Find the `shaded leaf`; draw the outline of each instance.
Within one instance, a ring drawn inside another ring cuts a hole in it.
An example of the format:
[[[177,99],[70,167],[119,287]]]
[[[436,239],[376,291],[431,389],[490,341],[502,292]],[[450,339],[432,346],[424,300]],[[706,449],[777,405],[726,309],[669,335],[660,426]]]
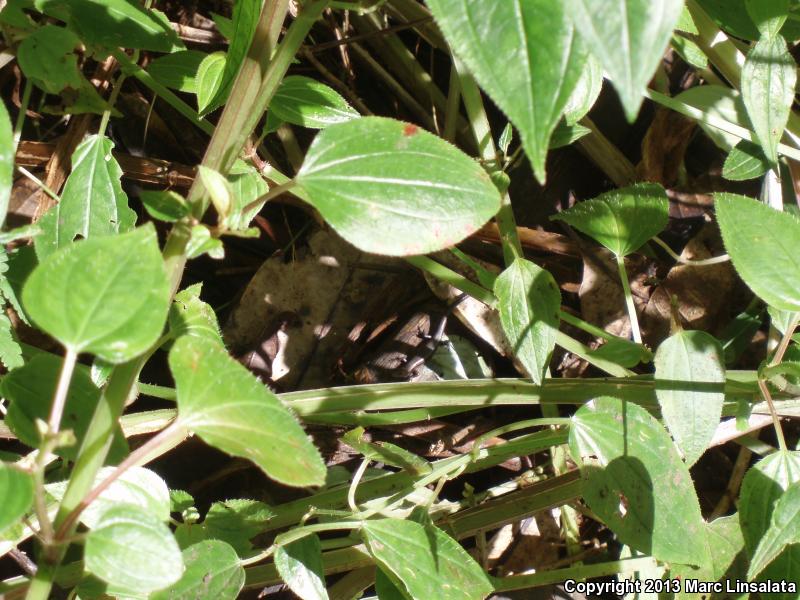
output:
[[[739,503],[739,518],[746,547],[752,556],[759,542],[769,528],[772,518],[774,507],[786,489],[800,481],[800,452],[779,451],[765,457],[748,470],[742,482]]]
[[[744,564],[744,544],[738,518],[736,514],[716,519],[712,522],[706,524],[704,537],[710,550],[711,563],[698,567],[688,565],[670,564],[669,577],[678,578],[685,582],[687,579],[705,582],[715,582],[724,579],[744,579],[746,575],[746,568]],[[675,595],[676,600],[690,600],[698,598],[698,594],[686,591],[687,586],[684,584],[682,592]]]
[[[577,124],[570,125],[560,122],[554,131],[550,143],[550,149],[554,149],[569,145],[581,138],[591,133],[591,129]]]
[[[145,594],[172,585],[181,578],[184,568],[181,552],[169,528],[159,519],[133,505],[117,505],[104,512],[97,523],[87,536],[84,551],[84,564],[89,572],[117,588]]]
[[[749,0],[697,0],[699,4],[719,27],[725,31],[745,40],[757,40],[760,34],[747,9],[746,2]],[[800,23],[790,18],[781,30],[782,35],[787,39],[794,40],[800,38]],[[767,2],[772,0],[755,0],[756,3]]]
[[[179,418],[182,425],[198,434],[204,441],[228,453],[251,460],[269,476],[282,483],[295,486],[323,485],[327,471],[320,455],[294,417],[275,395],[239,363],[229,356],[224,347],[208,339],[189,336],[184,336],[175,343],[169,354],[169,363],[176,383]]]
[[[650,362],[653,357],[652,353],[644,346],[622,338],[615,337],[607,341],[603,344],[590,352],[590,356],[595,356],[609,360],[623,367],[630,368],[635,366],[642,362]]]
[[[703,85],[690,88],[675,96],[675,100],[701,110],[710,117],[716,117],[748,129],[752,129],[748,115],[740,94],[735,90],[719,85]],[[711,140],[720,148],[726,152],[730,151],[742,140],[740,138],[700,121],[697,123]]]
[[[762,37],[748,53],[742,69],[741,91],[743,100],[754,131],[767,159],[774,164],[777,160],[777,146],[787,124],[795,92],[797,65],[788,51],[786,43],[780,35],[773,37]]]
[[[800,220],[790,214],[775,210],[753,199],[731,193],[716,193],[714,197],[716,214],[725,247],[736,270],[747,285],[760,297],[770,305],[783,310],[800,311],[800,255],[797,251],[797,241],[800,237]]]
[[[147,67],[147,71],[156,81],[169,88],[188,93],[196,93],[196,77],[200,66],[207,54],[196,50],[183,50],[155,58]]]
[[[77,353],[90,352],[112,363],[124,362],[142,353],[152,346],[161,334],[169,306],[170,289],[153,226],[147,225],[129,233],[80,241],[59,250],[43,261],[28,278],[22,293],[23,304],[30,318],[43,330]]]
[[[499,210],[500,196],[490,178],[479,164],[445,141],[413,125],[380,117],[365,117],[330,126],[319,133],[310,147],[296,179],[309,201],[341,236],[360,249],[368,252],[398,256],[428,253],[451,246],[477,230]]]
[[[760,146],[747,140],[741,140],[729,153],[724,163],[722,174],[724,178],[734,181],[742,181],[760,177],[769,170],[770,165]]]
[[[483,599],[492,592],[493,587],[487,576],[476,562],[456,541],[435,526],[426,526],[410,520],[382,519],[365,521],[362,530],[365,541],[371,553],[384,573],[399,587],[404,588],[412,599],[417,600]]]
[[[32,507],[34,498],[34,483],[31,475],[3,462],[0,462],[0,535],[6,529],[17,522]]]
[[[218,540],[206,540],[190,546],[182,551],[182,557],[186,569],[179,581],[168,588],[150,596],[150,600],[233,600],[238,597],[245,580],[245,573],[238,556],[230,545]]]
[[[725,372],[723,351],[720,342],[704,331],[682,331],[672,335],[659,346],[655,356],[655,366],[656,394],[665,423],[688,465],[694,464],[707,448],[720,421],[724,395]],[[678,385],[683,389],[673,389]]]
[[[169,312],[168,320],[171,333],[176,339],[185,335],[203,337],[223,345],[223,340],[216,315],[212,307],[200,299],[202,284],[197,283],[177,293]]]
[[[703,543],[705,526],[688,468],[679,456],[667,431],[644,409],[634,403],[621,401],[615,398],[602,397],[583,405],[573,416],[569,434],[569,443],[572,454],[587,481],[584,490],[584,497],[589,506],[618,537],[624,543],[661,561],[704,566],[709,560],[707,544]],[[686,544],[687,539],[697,543]]]
[[[581,76],[587,52],[575,33],[564,3],[547,0],[511,0],[500,2],[470,2],[462,0],[428,0],[427,3],[455,54],[462,59],[477,81],[517,128],[537,179],[543,183],[545,179],[545,160],[551,136]]]
[[[128,207],[128,198],[121,186],[122,169],[111,154],[114,145],[109,138],[93,135],[80,144],[72,155],[72,170],[66,181],[60,202],[45,213],[38,223],[42,233],[35,238],[35,248],[40,261],[53,253],[59,248],[71,244],[76,237],[91,238],[130,231],[134,226],[137,214]]]
[[[663,187],[657,184],[645,183],[606,192],[593,199],[579,203],[567,210],[552,216],[551,220],[562,220],[595,240],[619,257],[624,257],[634,252],[665,228],[668,222],[669,202]]]
[[[277,547],[274,559],[277,570],[283,580],[293,592],[303,600],[328,600],[328,595],[325,585],[324,568],[322,557],[320,539],[315,535],[308,535],[287,545],[281,545]]]
[[[36,424],[37,420],[47,421],[61,370],[62,358],[48,353],[41,353],[31,358],[27,364],[6,375],[2,381],[2,395],[11,401],[5,421],[21,442],[33,448],[38,448],[41,443],[41,434]],[[92,381],[87,370],[78,368],[73,372],[61,422],[61,430],[72,430],[77,441],[74,446],[59,446],[54,453],[73,461],[100,399],[100,391]],[[113,440],[109,456],[110,461],[120,461],[127,453],[127,444],[118,423],[113,430]]]
[[[598,97],[602,88],[603,80],[603,70],[601,65],[593,56],[589,55],[582,71],[581,75],[564,108],[564,118],[568,126],[574,125],[590,111]],[[551,138],[551,148],[553,147]]]
[[[67,29],[53,25],[44,25],[23,40],[19,47],[17,54],[19,65],[25,75],[30,78],[41,88],[50,93],[57,94],[66,88],[78,89],[81,84],[81,76],[77,63],[77,56],[74,52],[80,41],[74,33]]]
[[[771,518],[770,526],[764,534],[751,558],[748,574],[748,579],[753,579],[767,567],[788,545],[800,543],[800,484],[795,483],[789,486],[775,503]]]
[[[37,9],[60,20],[67,21],[85,43],[110,48],[120,47],[133,48],[163,52],[169,52],[183,45],[164,14],[155,10],[146,10],[133,0],[35,0]]]
[[[763,37],[773,37],[777,35],[786,22],[790,6],[790,0],[745,0],[745,7],[747,12]]]
[[[360,114],[348,104],[346,100],[337,92],[328,86],[311,78],[300,76],[287,76],[282,82],[270,103],[269,109],[281,121],[309,128],[321,129],[333,124],[359,118]]]
[[[140,194],[140,200],[150,216],[156,219],[166,222],[175,222],[187,216],[190,211],[189,207],[184,198],[179,194],[173,191],[167,190],[161,191],[143,190]]]
[[[518,258],[495,280],[494,291],[498,299],[501,324],[515,356],[524,367],[527,373],[537,385],[541,384],[555,345],[555,339],[560,321],[559,314],[561,298],[559,289],[551,274],[530,261]]]
[[[567,0],[566,5],[568,14],[573,18],[579,33],[608,74],[621,99],[628,121],[633,122],[638,112],[647,86],[664,54],[683,7],[683,0],[618,0],[611,2],[598,2],[594,0]]]
[[[195,86],[198,102],[198,110],[201,116],[206,114],[212,110],[211,105],[212,100],[219,92],[223,83],[224,74],[226,66],[226,56],[224,52],[219,51],[206,56],[201,63],[198,69],[195,81]]]

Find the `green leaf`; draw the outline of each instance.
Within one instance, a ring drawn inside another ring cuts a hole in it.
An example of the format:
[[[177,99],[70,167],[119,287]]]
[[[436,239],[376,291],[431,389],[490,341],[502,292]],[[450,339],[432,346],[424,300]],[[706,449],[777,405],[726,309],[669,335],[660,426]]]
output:
[[[579,203],[567,210],[552,216],[551,220],[562,220],[597,241],[619,257],[624,257],[634,252],[665,228],[668,222],[669,202],[663,187],[657,184],[645,183],[610,191],[590,200]]]
[[[233,207],[223,223],[228,230],[235,231],[243,231],[248,227],[253,219],[260,211],[264,204],[263,202],[255,204],[244,213],[244,209],[268,192],[269,187],[261,174],[252,166],[238,159],[228,174],[227,179],[233,200]]]
[[[222,241],[216,237],[212,237],[210,230],[207,226],[200,224],[192,227],[191,232],[191,238],[186,248],[186,252],[187,258],[192,259],[207,253],[211,258],[218,259],[224,258],[224,247]]]
[[[239,71],[250,46],[252,38],[257,26],[262,4],[262,0],[238,0],[233,7],[230,42],[227,53],[222,55],[225,59],[220,65],[219,61],[214,69],[222,67],[219,76],[219,80],[214,87],[213,93],[209,93],[203,102],[199,102],[201,116],[211,112],[226,102],[235,78]],[[198,81],[198,95],[203,87]]]
[[[362,531],[366,544],[379,566],[399,588],[404,588],[413,600],[429,600],[433,598],[440,600],[481,600],[494,590],[487,576],[476,562],[456,541],[435,526],[426,526],[410,520],[382,519],[365,521]]]
[[[61,370],[62,358],[48,353],[42,353],[36,355],[25,365],[6,375],[2,381],[2,395],[11,402],[5,422],[22,443],[37,449],[41,443],[41,434],[36,424],[37,420],[47,421]],[[70,460],[75,460],[79,446],[85,435],[90,421],[100,399],[100,391],[93,383],[87,370],[78,368],[73,373],[61,422],[61,430],[72,430],[77,441],[74,446],[59,446],[54,453]],[[113,441],[108,460],[119,461],[127,454],[127,445],[120,426],[116,424],[113,430]]]
[[[775,37],[780,31],[786,21],[790,7],[790,0],[745,0],[745,6],[748,13],[763,37]]]
[[[189,215],[190,209],[184,198],[179,194],[171,190],[157,191],[144,190],[140,194],[140,200],[150,216],[155,219],[167,222],[175,222]]]
[[[206,540],[190,546],[182,551],[182,557],[186,568],[180,580],[167,589],[157,592],[150,596],[150,600],[235,600],[244,586],[245,573],[238,556],[230,545],[218,540]]]
[[[196,50],[183,50],[156,58],[147,66],[147,72],[158,82],[167,87],[186,93],[196,93],[197,89],[195,79],[201,64],[207,54]]]
[[[404,592],[399,583],[397,584],[386,574],[384,570],[378,567],[375,573],[375,590],[377,597],[381,600],[408,600],[408,596]]]
[[[178,338],[185,335],[202,337],[223,345],[223,340],[216,315],[212,307],[200,299],[202,284],[198,283],[191,286],[176,294],[174,302],[170,309],[168,319],[169,327],[174,338]]]
[[[759,542],[770,527],[774,507],[786,489],[800,481],[800,452],[779,451],[765,457],[748,470],[742,482],[739,503],[739,517],[745,544],[751,555],[755,552]]]
[[[631,368],[637,365],[641,362],[650,362],[653,357],[651,352],[644,346],[633,342],[629,340],[615,337],[607,341],[596,349],[590,351],[590,356],[594,356],[609,360],[619,365],[627,368]]]
[[[183,513],[186,511],[194,508],[195,501],[191,494],[183,490],[177,489],[169,489],[170,507],[170,513]]]
[[[700,69],[707,69],[709,65],[708,58],[700,47],[693,41],[680,35],[676,34],[671,37],[671,44],[673,48],[681,57],[685,62],[694,67]]]
[[[0,535],[6,529],[17,522],[32,507],[34,498],[34,483],[31,475],[3,462],[0,462]]]
[[[751,559],[748,574],[748,579],[752,580],[760,573],[789,545],[800,543],[800,484],[796,483],[787,488],[775,504],[772,514],[770,526],[761,539]]]
[[[378,462],[382,462],[395,467],[407,470],[415,475],[427,474],[431,472],[432,468],[428,462],[420,457],[394,444],[387,442],[370,442],[362,437],[365,431],[363,427],[359,427],[344,434],[341,440],[366,457]]]
[[[320,539],[315,535],[310,535],[299,539],[287,545],[278,546],[275,553],[274,561],[278,572],[285,583],[295,594],[304,600],[328,600],[328,595],[326,589]]]
[[[198,176],[209,195],[212,202],[219,216],[219,220],[223,220],[230,214],[232,206],[232,192],[226,178],[216,170],[200,165],[198,168]]]
[[[631,123],[636,118],[647,86],[663,56],[679,18],[684,4],[683,0],[617,0],[613,2],[598,2],[594,0],[567,0],[566,5],[568,14],[573,18],[578,32],[605,70],[618,93],[628,119]]]
[[[170,291],[154,228],[148,225],[129,233],[81,241],[61,249],[43,261],[29,277],[23,290],[22,299],[28,315],[39,327],[76,353],[90,352],[113,364],[124,362],[144,352],[155,343],[162,331],[168,311]]]
[[[170,26],[168,19],[158,11],[144,9],[133,0],[37,0],[37,8],[50,16],[67,21],[86,44],[111,48],[121,47],[162,52],[169,52],[183,45],[175,32]]]
[[[551,136],[581,76],[586,58],[586,49],[575,34],[564,3],[547,0],[509,0],[501,2],[469,2],[462,0],[428,0],[427,4],[455,54],[462,59],[477,81],[517,128],[537,179],[543,183],[545,179],[545,161]]]
[[[682,461],[667,431],[646,410],[635,404],[603,396],[581,407],[573,416],[569,434],[569,443],[572,454],[587,481],[584,490],[584,498],[589,506],[618,537],[625,545],[662,561],[696,565],[706,564],[710,559],[706,545],[701,543],[686,544],[686,540],[702,540],[705,524],[687,465]]]
[[[14,337],[12,324],[9,318],[4,313],[0,313],[0,360],[7,370],[11,371],[23,365],[24,361],[21,348],[19,343]]]
[[[684,581],[688,579],[706,582],[716,582],[724,578],[729,579],[739,578],[744,579],[746,569],[742,569],[744,544],[738,519],[736,514],[716,519],[712,523],[706,523],[704,539],[698,541],[707,543],[710,549],[711,563],[700,567],[696,567],[671,563],[669,571],[669,578],[678,578]],[[675,595],[675,600],[695,600],[700,595],[687,592],[684,587],[684,591]]]
[[[748,11],[746,4],[747,0],[698,0],[698,4],[702,7],[721,29],[745,40],[755,40],[759,38],[759,32]],[[800,23],[790,18],[781,30],[782,35],[787,39],[794,40],[800,38]],[[769,4],[773,0],[755,0],[754,4],[759,3]]]
[[[223,83],[223,79],[226,66],[226,56],[224,52],[219,51],[208,55],[204,58],[199,67],[197,72],[195,84],[198,101],[198,110],[201,116],[211,112],[211,103],[213,99],[219,92]]]
[[[505,334],[512,347],[514,355],[524,368],[528,375],[537,385],[541,385],[555,345],[555,340],[560,321],[559,314],[561,299],[557,284],[550,273],[531,262],[518,257],[495,281],[494,292],[498,299],[500,319]]]
[[[720,421],[722,406],[725,398],[724,391],[725,374],[723,350],[718,340],[703,331],[682,331],[672,335],[659,346],[655,356],[655,370],[656,394],[664,421],[677,445],[682,452],[687,465],[693,465],[705,451]],[[672,389],[676,384],[682,389]]]
[[[554,131],[550,143],[550,149],[554,149],[566,146],[591,133],[591,129],[578,124],[568,125],[564,122],[560,122]]]
[[[702,85],[687,89],[676,96],[675,100],[686,104],[702,111],[710,117],[716,117],[748,129],[752,129],[741,95],[735,90],[719,85]],[[741,141],[739,137],[729,134],[703,122],[698,122],[698,124],[712,141],[721,149],[728,152]]]
[[[165,588],[180,580],[184,567],[180,549],[168,527],[161,520],[133,505],[117,505],[104,512],[97,523],[87,536],[84,551],[84,563],[87,571],[115,587],[140,593],[147,593]]]
[[[800,220],[787,213],[777,211],[753,199],[731,193],[715,193],[715,210],[725,247],[736,270],[747,285],[761,298],[770,305],[783,310],[800,311],[800,255],[797,251],[797,241],[800,237]]]
[[[603,70],[601,64],[590,54],[587,59],[581,75],[564,108],[564,118],[568,126],[574,125],[590,111],[598,97],[602,88],[603,80]]]
[[[741,87],[742,97],[755,133],[768,160],[775,165],[777,161],[777,146],[787,124],[794,97],[797,74],[797,66],[789,52],[783,38],[778,35],[774,37],[762,37],[749,52],[742,68],[742,80]]]
[[[134,226],[137,216],[128,206],[128,199],[121,186],[122,169],[112,155],[113,143],[108,138],[93,135],[80,144],[72,155],[72,171],[66,181],[60,202],[48,211],[39,222],[42,233],[34,239],[38,258],[42,260],[60,248],[71,244],[76,237],[89,238],[110,235],[130,231]]]
[[[722,174],[724,178],[734,181],[743,181],[760,177],[766,173],[770,167],[769,163],[760,146],[747,140],[741,140],[729,153],[724,163]]]
[[[168,521],[170,513],[170,504],[169,491],[164,481],[154,471],[141,467],[133,467],[127,470],[96,498],[80,515],[80,521],[91,529],[97,528],[106,511],[121,505],[129,505],[163,522]],[[68,480],[46,485],[47,493],[59,501],[63,499]],[[116,467],[104,467],[98,471],[92,487],[96,487],[115,472]]]
[[[313,79],[301,76],[289,76],[284,79],[270,103],[269,110],[273,111],[274,115],[282,121],[300,126],[317,129],[322,129],[330,125],[359,118],[360,114],[348,104],[346,100],[332,88]]]
[[[240,364],[230,357],[223,347],[207,339],[185,335],[175,343],[169,354],[169,363],[176,383],[179,419],[184,426],[198,434],[204,441],[228,453],[251,460],[270,477],[284,484],[301,487],[324,484],[326,471],[322,458],[294,417],[275,395]]]
[[[78,89],[81,85],[81,75],[78,69],[77,56],[74,51],[80,42],[77,36],[70,30],[52,25],[44,25],[23,40],[19,47],[17,54],[19,65],[25,75],[35,82],[37,86],[50,93],[57,94],[66,88]]]
[[[221,540],[231,545],[239,555],[247,554],[253,547],[250,540],[260,533],[266,530],[268,522],[274,514],[268,505],[259,501],[247,499],[231,499],[226,501],[213,503],[207,513],[202,526],[207,537]]]
[[[309,201],[341,236],[360,249],[369,252],[396,256],[422,254],[449,247],[476,231],[499,210],[500,196],[490,178],[479,164],[445,141],[411,124],[379,117],[365,117],[328,127],[318,134],[308,150],[305,161],[295,180],[307,195]]]
[[[10,119],[5,103],[0,100],[0,228],[5,223],[13,181],[15,147],[12,127]]]

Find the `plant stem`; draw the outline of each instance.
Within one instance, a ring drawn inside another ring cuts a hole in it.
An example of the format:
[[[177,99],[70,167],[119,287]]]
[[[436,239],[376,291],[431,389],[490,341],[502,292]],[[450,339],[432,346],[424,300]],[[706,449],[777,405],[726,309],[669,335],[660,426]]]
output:
[[[146,71],[132,60],[120,49],[112,50],[112,54],[119,63],[124,73],[128,73],[139,81],[197,127],[209,135],[213,135],[215,126],[201,118],[195,110],[170,90],[157,81]]]
[[[23,126],[30,100],[31,93],[33,85],[31,78],[26,78],[19,110],[14,128],[14,144],[15,152],[21,138]]]
[[[691,266],[705,266],[722,263],[731,261],[729,255],[725,254],[718,256],[705,259],[692,260],[683,258],[672,250],[668,245],[657,236],[653,236],[652,240],[663,249],[672,258],[678,263]]]
[[[75,508],[66,518],[56,533],[57,541],[63,541],[67,533],[77,521],[81,513],[111,485],[129,469],[145,461],[150,454],[160,447],[171,443],[176,439],[185,437],[186,432],[176,420],[126,457],[126,458],[110,475],[87,494]]]
[[[328,0],[313,0],[306,4],[291,26],[271,62],[272,51],[288,8],[288,0],[269,0],[264,5],[253,41],[235,82],[218,127],[210,142],[202,163],[225,174],[239,154],[283,78],[300,45]],[[61,539],[70,538],[76,523],[61,528],[89,491],[97,472],[104,462],[113,437],[113,430],[135,385],[146,357],[142,356],[114,368],[87,430],[55,521],[56,530],[65,532]],[[191,236],[189,226],[179,223],[170,231],[163,254],[173,294],[179,286],[186,260],[185,250]],[[47,548],[26,595],[29,600],[45,600],[49,597],[55,575],[67,549],[67,543]],[[198,178],[190,190],[189,197],[194,215],[199,219],[204,214],[209,201]],[[120,50],[113,53],[123,66],[133,66],[132,72],[137,78],[152,79]]]
[[[68,394],[69,387],[76,363],[77,359],[77,354],[73,348],[67,348],[64,356],[57,386],[53,400],[48,421],[48,436],[55,436],[58,432]]]
[[[771,395],[765,381],[759,379],[758,384],[761,394],[768,406],[770,414],[772,418],[778,444],[781,451],[786,452],[788,449],[782,429],[779,418],[775,409]]]
[[[636,310],[624,261],[624,257],[620,256],[616,256],[616,260],[625,298],[628,313],[630,321],[633,339],[637,344],[641,344],[642,340]]]
[[[293,179],[286,183],[270,188],[268,192],[259,197],[244,207],[241,211],[242,214],[245,214],[260,204],[265,203],[274,198],[292,189],[296,185]]]
[[[715,128],[740,138],[757,144],[758,140],[753,132],[741,126],[675,99],[650,89],[643,94],[649,99],[691,119]],[[783,155],[796,160],[800,160],[800,150],[783,144],[779,143],[777,149]]]

